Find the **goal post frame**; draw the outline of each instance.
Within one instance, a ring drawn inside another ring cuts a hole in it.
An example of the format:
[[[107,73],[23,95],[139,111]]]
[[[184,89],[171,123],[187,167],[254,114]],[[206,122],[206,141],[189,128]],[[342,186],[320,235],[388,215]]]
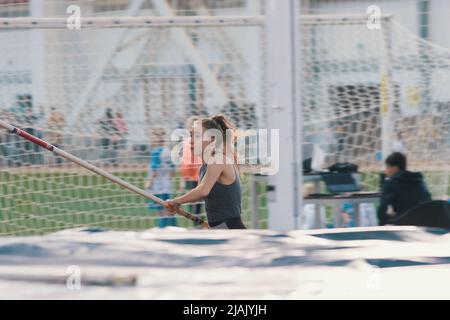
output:
[[[80,29],[99,28],[125,28],[172,27],[231,26],[264,26],[267,20],[265,16],[261,15],[257,15],[245,16],[171,16],[167,17],[155,16],[130,16],[100,17],[96,16],[90,17],[81,17]],[[68,21],[66,17],[16,17],[12,18],[0,18],[0,29],[68,29]],[[298,15],[297,19],[300,24],[330,24],[353,23],[359,23],[367,21],[367,15],[356,14],[340,15],[335,15],[326,14],[322,15]],[[383,14],[380,19],[383,20],[389,19],[393,16],[389,14]]]
[[[302,184],[302,176],[300,169],[302,155],[301,140],[303,128],[302,121],[302,107],[298,108],[300,101],[299,96],[300,92],[298,79],[300,74],[300,67],[296,61],[300,53],[298,46],[298,24],[296,19],[299,8],[296,0],[288,0],[280,2],[275,0],[266,0],[266,6],[267,18],[266,22],[267,44],[267,89],[268,127],[279,131],[279,155],[277,156],[279,160],[278,171],[268,177],[271,188],[268,205],[269,209],[269,219],[268,224],[270,229],[279,230],[292,230],[298,228],[298,221],[302,211],[303,200],[301,196]]]

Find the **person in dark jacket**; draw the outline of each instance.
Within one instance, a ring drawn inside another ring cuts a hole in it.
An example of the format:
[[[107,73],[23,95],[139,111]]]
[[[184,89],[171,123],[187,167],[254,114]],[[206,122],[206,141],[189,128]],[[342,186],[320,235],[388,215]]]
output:
[[[379,224],[383,225],[387,224],[389,219],[394,217],[387,214],[389,206],[391,205],[396,217],[419,204],[431,200],[431,196],[423,179],[423,175],[419,172],[413,172],[407,171],[407,160],[405,155],[399,152],[395,152],[389,155],[385,161],[386,166],[385,173],[386,178],[382,184],[380,205],[378,209],[378,214]]]

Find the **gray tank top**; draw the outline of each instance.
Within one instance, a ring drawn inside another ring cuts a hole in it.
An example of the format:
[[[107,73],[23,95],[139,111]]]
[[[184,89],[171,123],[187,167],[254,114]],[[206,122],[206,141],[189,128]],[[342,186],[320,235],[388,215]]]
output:
[[[236,180],[230,185],[225,185],[219,182],[216,182],[208,195],[205,199],[205,206],[209,224],[213,227],[220,224],[229,219],[240,217],[241,211],[241,191],[240,178],[238,172],[235,171]],[[207,170],[207,166],[205,163],[200,169],[200,180],[202,180]]]

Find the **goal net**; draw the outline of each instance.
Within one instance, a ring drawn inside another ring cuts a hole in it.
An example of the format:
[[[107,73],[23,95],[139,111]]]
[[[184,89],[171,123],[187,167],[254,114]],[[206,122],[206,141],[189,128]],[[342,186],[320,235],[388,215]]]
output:
[[[264,17],[211,17],[198,16],[170,18],[102,18],[82,19],[81,30],[68,30],[65,19],[53,18],[45,19],[21,18],[17,20],[0,20],[0,112],[2,118],[144,189],[154,155],[160,145],[171,146],[170,134],[174,129],[184,128],[189,117],[225,113],[242,129],[267,128],[265,65],[266,61]],[[380,29],[368,29],[365,18],[354,16],[300,16],[298,57],[304,141],[316,144],[324,154],[324,167],[337,162],[350,162],[359,165],[366,190],[378,190],[378,175],[387,152],[398,150],[407,153],[411,170],[422,170],[435,198],[447,197],[449,193],[450,123],[450,91],[446,88],[450,75],[450,51],[420,39],[396,23],[393,17],[382,17]],[[57,230],[82,226],[94,226],[118,229],[144,229],[161,223],[156,209],[143,199],[2,130],[0,134],[0,235],[48,233]],[[250,182],[243,176],[243,213],[248,222],[254,205],[260,209],[260,227],[266,226],[267,200],[263,185],[257,191],[257,199],[250,199]],[[162,189],[172,197],[190,188],[180,169],[176,166],[168,175],[170,183]],[[178,226],[191,226],[189,221],[179,219]],[[205,209],[192,206],[187,208],[192,211]]]

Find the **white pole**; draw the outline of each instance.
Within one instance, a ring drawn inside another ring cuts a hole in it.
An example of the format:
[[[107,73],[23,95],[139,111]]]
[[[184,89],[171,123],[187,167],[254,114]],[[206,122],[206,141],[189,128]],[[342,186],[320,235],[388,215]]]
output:
[[[269,129],[279,129],[280,142],[279,147],[280,153],[279,157],[280,161],[278,173],[269,177],[269,183],[273,187],[269,199],[269,228],[276,230],[288,230],[297,228],[297,222],[302,206],[302,199],[301,190],[302,186],[301,165],[301,135],[302,131],[301,110],[297,94],[299,71],[297,67],[298,57],[298,16],[299,12],[297,0],[266,0],[267,61],[268,119]]]
[[[382,74],[381,85],[381,94],[382,98],[380,111],[381,117],[381,127],[382,131],[381,136],[381,162],[383,167],[383,161],[389,154],[392,150],[392,140],[397,138],[393,136],[392,121],[393,121],[392,117],[395,91],[394,84],[392,80],[392,42],[391,36],[392,28],[391,19],[389,18],[382,21],[383,34],[385,47],[384,58],[384,70]]]

